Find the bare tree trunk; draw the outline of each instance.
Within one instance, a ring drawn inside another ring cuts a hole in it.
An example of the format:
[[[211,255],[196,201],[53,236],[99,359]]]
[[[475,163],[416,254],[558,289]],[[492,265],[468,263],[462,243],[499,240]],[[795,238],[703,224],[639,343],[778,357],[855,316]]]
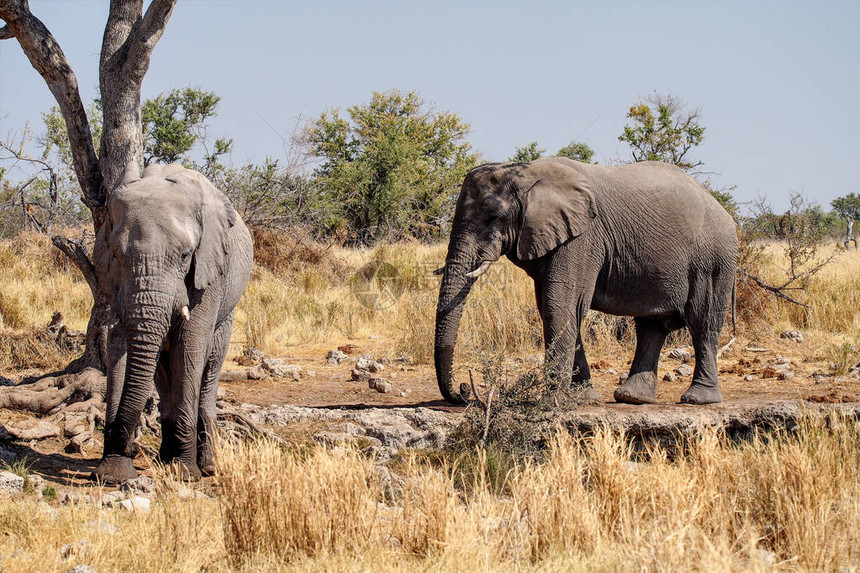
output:
[[[130,162],[142,167],[141,85],[149,65],[153,49],[160,38],[177,0],[152,0],[144,14],[142,0],[111,0],[109,14],[104,34],[100,62],[100,88],[104,119],[100,155],[96,155],[86,112],[81,100],[76,77],[57,41],[43,23],[30,12],[28,0],[0,0],[0,17],[6,24],[0,31],[0,40],[16,38],[32,65],[44,79],[58,103],[67,126],[75,170],[82,192],[82,199],[92,213],[96,233],[105,219],[107,199],[111,190],[117,185]],[[104,371],[107,328],[116,320],[99,288],[98,278],[83,245],[55,236],[52,242],[65,253],[83,273],[93,293],[94,304],[87,331],[87,344],[85,354],[70,365],[69,370],[79,371],[88,366]]]

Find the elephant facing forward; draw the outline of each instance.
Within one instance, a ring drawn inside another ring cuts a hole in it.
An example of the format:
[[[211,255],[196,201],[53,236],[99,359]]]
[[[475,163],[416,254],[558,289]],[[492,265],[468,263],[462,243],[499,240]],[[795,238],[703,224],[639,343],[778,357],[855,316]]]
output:
[[[107,484],[137,477],[132,463],[135,431],[154,382],[159,394],[162,430],[161,461],[178,463],[188,480],[214,471],[213,437],[215,429],[217,383],[231,335],[234,310],[249,279],[253,250],[250,234],[227,198],[202,175],[176,164],[149,166],[140,178],[137,165],[130,165],[121,184],[110,195],[106,220],[95,239],[94,260],[101,289],[118,316],[118,323],[110,331],[108,343],[108,383],[104,454],[93,475]]]
[[[738,246],[734,220],[697,182],[674,166],[652,162],[613,167],[596,166],[560,158],[546,158],[527,163],[498,163],[479,166],[466,175],[457,203],[437,306],[434,358],[439,388],[447,401],[461,404],[469,394],[465,384],[454,390],[453,353],[464,302],[476,279],[504,254],[533,279],[538,309],[543,320],[546,361],[556,382],[571,380],[575,392],[588,401],[600,399],[590,382],[590,373],[580,334],[581,323],[588,309],[634,317],[637,345],[628,378],[613,394],[617,401],[638,404],[655,402],[658,360],[668,333],[686,326],[691,333],[696,361],[692,383],[681,399],[682,403],[705,404],[723,400],[718,384],[717,339],[734,296]]]

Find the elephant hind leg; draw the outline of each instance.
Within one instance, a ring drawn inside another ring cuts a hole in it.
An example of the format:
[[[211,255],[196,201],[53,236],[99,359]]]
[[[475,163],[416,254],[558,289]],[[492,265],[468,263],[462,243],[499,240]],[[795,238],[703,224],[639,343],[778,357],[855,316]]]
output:
[[[681,397],[681,402],[689,404],[706,404],[722,402],[723,397],[719,388],[717,358],[719,330],[695,331],[691,330],[696,361],[692,382],[689,388]]]
[[[232,312],[215,330],[212,348],[204,370],[201,387],[197,429],[197,465],[203,475],[213,475],[215,471],[215,459],[214,442],[217,437],[217,429],[216,425],[217,411],[216,407],[218,382],[222,366],[227,354],[232,330],[233,316]]]
[[[681,398],[681,403],[698,404],[705,404],[721,402],[723,398],[719,388],[717,357],[719,336],[727,313],[735,276],[733,271],[724,276],[716,275],[701,292],[695,292],[687,305],[686,320],[692,338],[696,361],[691,385]]]
[[[619,402],[634,404],[654,403],[656,399],[657,369],[662,348],[670,329],[664,320],[641,317],[636,317],[634,321],[636,330],[637,345],[632,365],[627,379],[614,393],[614,398]]]

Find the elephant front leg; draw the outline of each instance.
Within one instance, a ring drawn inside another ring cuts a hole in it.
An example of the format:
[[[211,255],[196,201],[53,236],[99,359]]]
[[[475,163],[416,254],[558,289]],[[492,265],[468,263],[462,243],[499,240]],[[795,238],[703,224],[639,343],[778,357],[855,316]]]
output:
[[[576,401],[582,403],[597,403],[601,402],[600,396],[593,387],[591,382],[590,369],[584,349],[581,333],[577,338],[571,382],[571,391]]]
[[[656,401],[657,372],[660,353],[669,331],[662,321],[638,317],[634,319],[636,331],[637,344],[633,362],[628,377],[624,383],[614,391],[614,397],[617,402],[633,404],[650,404]]]
[[[542,298],[545,303],[541,314],[544,320],[544,336],[546,344],[545,368],[552,387],[558,387],[571,381],[571,391],[577,401],[590,402],[599,401],[599,396],[591,385],[589,368],[582,344],[579,329],[581,321],[588,307],[583,297],[569,297],[578,300],[578,302],[561,301],[545,294]]]
[[[162,400],[161,414],[162,418],[162,443],[159,456],[164,464],[174,464],[183,479],[190,481],[200,480],[201,474],[196,462],[197,452],[197,430],[200,383],[205,362],[204,350],[190,349],[184,337],[180,336],[171,350],[170,385],[166,393],[168,400]]]
[[[215,332],[212,352],[207,363],[202,380],[197,431],[197,464],[203,475],[213,475],[215,471],[215,452],[214,443],[217,436],[217,429],[216,425],[217,411],[216,407],[218,383],[222,366],[227,354],[232,330],[233,312],[218,327]]]

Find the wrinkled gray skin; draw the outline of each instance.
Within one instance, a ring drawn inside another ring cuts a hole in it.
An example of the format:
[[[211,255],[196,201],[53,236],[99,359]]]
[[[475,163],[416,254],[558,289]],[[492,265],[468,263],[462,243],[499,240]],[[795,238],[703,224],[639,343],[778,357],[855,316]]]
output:
[[[104,455],[93,476],[106,483],[120,482],[137,476],[132,463],[135,431],[154,382],[159,394],[162,429],[161,461],[178,463],[187,480],[214,472],[213,436],[215,429],[217,380],[230,340],[234,310],[248,282],[252,260],[252,242],[249,232],[226,197],[201,175],[176,164],[150,166],[139,179],[137,166],[130,166],[122,184],[112,192],[108,204],[108,218],[96,237],[94,260],[102,290],[117,313],[119,321],[110,331],[108,346],[108,384]]]
[[[580,325],[588,309],[634,317],[638,343],[627,381],[615,391],[615,400],[636,404],[655,402],[659,353],[669,332],[687,326],[692,336],[696,360],[692,383],[680,401],[701,405],[721,401],[716,358],[718,337],[734,293],[737,256],[736,227],[730,215],[693,179],[674,166],[652,162],[613,167],[591,165],[560,158],[546,158],[523,164],[487,164],[471,170],[464,180],[456,208],[437,306],[435,341],[435,365],[440,389],[447,402],[462,403],[468,396],[468,386],[454,387],[452,364],[457,333],[465,299],[481,271],[504,254],[534,280],[537,305],[543,322],[547,364],[557,384],[569,380],[580,398],[591,401],[600,399],[590,383],[589,368],[582,345]]]

